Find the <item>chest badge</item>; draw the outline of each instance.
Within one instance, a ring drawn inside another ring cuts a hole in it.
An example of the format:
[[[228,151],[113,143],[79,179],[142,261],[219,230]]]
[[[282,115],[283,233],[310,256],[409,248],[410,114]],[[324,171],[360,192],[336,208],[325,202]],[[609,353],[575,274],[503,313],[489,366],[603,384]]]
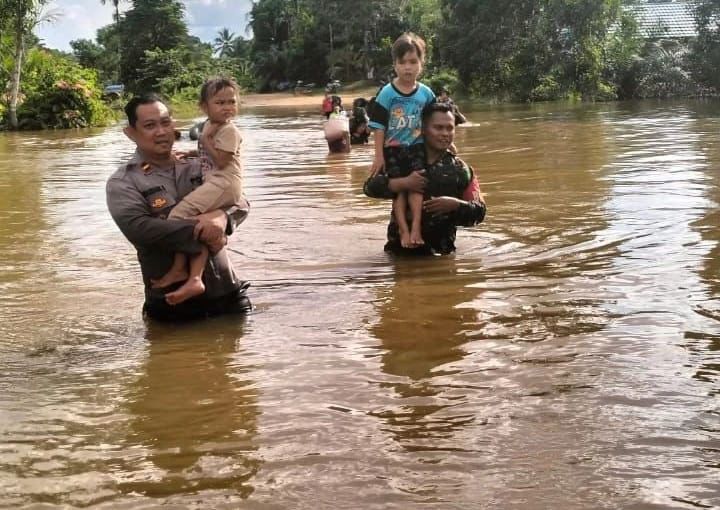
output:
[[[163,207],[167,204],[167,200],[164,198],[160,197],[153,199],[152,206],[154,208],[158,208],[158,209]]]

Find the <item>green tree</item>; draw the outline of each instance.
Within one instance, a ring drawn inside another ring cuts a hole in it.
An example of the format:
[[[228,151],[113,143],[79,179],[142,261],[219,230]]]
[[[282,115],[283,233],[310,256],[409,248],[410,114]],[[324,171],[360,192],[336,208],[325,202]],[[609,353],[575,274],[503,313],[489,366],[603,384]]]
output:
[[[242,59],[249,59],[251,54],[252,46],[252,42],[241,37],[237,37],[233,39],[233,45],[230,54],[233,58]]]
[[[98,69],[102,66],[102,60],[105,56],[105,52],[104,48],[92,41],[87,39],[81,39],[77,40],[74,40],[69,43],[78,62],[78,63],[84,67]]]
[[[642,40],[639,36],[639,30],[637,21],[631,13],[625,11],[620,17],[620,21],[613,31],[609,34],[606,45],[604,74],[607,81],[616,87],[618,99],[627,99],[635,97],[640,80],[638,63],[643,44]]]
[[[437,44],[439,60],[444,64],[457,69],[461,82],[481,93],[500,96],[516,87],[516,60],[532,37],[532,20],[540,14],[539,0],[442,0],[443,25],[439,31]],[[532,58],[524,64],[531,68],[537,64]]]
[[[716,90],[720,89],[720,73],[716,72],[720,64],[720,0],[697,0],[694,13],[698,32],[698,36],[692,46],[692,54],[690,58],[693,68],[698,80],[704,85]]]
[[[46,3],[46,0],[0,0],[0,12],[4,12],[4,20],[6,28],[13,38],[13,66],[10,78],[10,88],[8,104],[8,123],[13,130],[18,128],[17,108],[21,88],[22,68],[28,38],[32,36],[33,30],[38,24],[54,20],[58,14],[51,12],[43,14],[43,8]]]
[[[217,54],[221,57],[232,55],[235,47],[235,34],[231,32],[228,28],[224,28],[218,32],[218,36],[213,40],[213,48]]]
[[[125,12],[119,28],[120,40],[123,50],[120,60],[120,78],[130,92],[140,92],[148,89],[152,80],[145,79],[140,70],[145,67],[146,51],[169,50],[182,47],[188,43],[188,36],[187,27],[183,18],[184,12],[184,7],[182,3],[176,0],[133,0],[131,9]]]
[[[111,0],[114,8],[114,17],[116,32],[119,27],[120,21],[120,17],[119,6],[120,0]],[[121,49],[119,44],[117,44],[115,49],[117,54],[116,61],[117,72],[118,78],[120,73],[120,69],[119,67],[120,63]],[[106,5],[108,2],[108,0],[100,0],[102,5]]]
[[[644,49],[641,56],[637,59],[636,64],[640,78],[635,95],[642,98],[663,98],[692,95],[697,92],[696,84],[694,83],[688,70],[687,60],[689,51],[687,46],[675,40],[661,40],[649,42]]]
[[[84,39],[70,41],[70,45],[73,50],[73,54],[77,61],[83,66],[97,70],[100,80],[104,83],[117,83],[119,80],[118,70],[119,62],[119,54],[118,49],[119,45],[118,28],[116,24],[112,24],[98,29],[96,37],[96,42]]]
[[[94,70],[81,67],[71,59],[64,56],[59,52],[42,48],[32,48],[28,53],[24,70],[23,90],[25,98],[18,108],[17,112],[20,129],[43,129],[74,128],[105,124],[111,120],[111,110],[100,100],[101,90],[97,81],[97,74]]]
[[[439,36],[440,61],[457,69],[461,80],[483,93],[499,96],[508,95],[519,100],[552,99],[571,94],[579,94],[586,98],[606,97],[615,90],[604,80],[605,50],[610,34],[620,15],[620,0],[509,0],[505,2],[494,0],[442,0],[443,23]],[[469,53],[469,47],[478,49]]]
[[[411,30],[425,37],[431,47],[433,30],[439,19],[438,10],[439,0],[365,0],[361,2],[349,2],[345,0],[259,0],[253,4],[250,16],[250,25],[254,35],[251,58],[262,87],[284,79],[313,81],[317,82],[329,78],[341,77],[347,79],[364,78],[373,73],[384,74],[391,65],[389,47],[384,41],[392,41],[404,31]]]

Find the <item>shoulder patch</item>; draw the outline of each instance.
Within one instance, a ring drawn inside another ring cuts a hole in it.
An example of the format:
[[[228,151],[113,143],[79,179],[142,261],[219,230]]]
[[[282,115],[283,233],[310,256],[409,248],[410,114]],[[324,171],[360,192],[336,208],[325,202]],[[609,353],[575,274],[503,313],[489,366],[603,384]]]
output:
[[[165,207],[167,204],[167,200],[163,197],[157,197],[159,198],[155,198],[151,204],[152,208],[159,209]]]

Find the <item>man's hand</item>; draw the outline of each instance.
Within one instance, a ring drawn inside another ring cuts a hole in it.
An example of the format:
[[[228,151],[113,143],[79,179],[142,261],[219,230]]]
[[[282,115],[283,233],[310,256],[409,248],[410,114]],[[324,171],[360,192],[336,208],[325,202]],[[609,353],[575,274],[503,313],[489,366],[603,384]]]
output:
[[[194,228],[194,237],[209,246],[212,244],[217,244],[219,240],[225,236],[225,231],[227,224],[227,217],[224,211],[220,210],[215,210],[196,216],[197,223]]]
[[[423,202],[423,210],[431,214],[440,213],[448,213],[457,210],[463,202],[455,197],[445,196],[435,197]]]
[[[389,180],[389,188],[393,193],[397,193],[407,191],[422,193],[427,185],[427,179],[425,176],[425,170],[417,170],[412,172],[406,177],[394,178]]]

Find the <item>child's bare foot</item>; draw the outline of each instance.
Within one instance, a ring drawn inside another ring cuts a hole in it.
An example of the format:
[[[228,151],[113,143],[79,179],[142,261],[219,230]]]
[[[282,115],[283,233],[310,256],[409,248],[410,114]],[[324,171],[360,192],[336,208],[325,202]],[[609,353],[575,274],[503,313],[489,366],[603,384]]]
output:
[[[405,248],[412,248],[413,246],[412,244],[410,232],[406,231],[399,231],[401,246]]]
[[[186,269],[174,270],[176,269],[172,269],[169,271],[159,279],[151,279],[152,288],[164,288],[169,286],[177,282],[185,281],[188,277],[188,273]]]
[[[411,247],[415,247],[424,245],[425,244],[421,234],[421,231],[418,229],[413,229],[410,233],[410,239]]]
[[[171,305],[177,305],[193,297],[203,294],[205,291],[205,287],[200,277],[190,277],[180,288],[173,292],[167,293],[165,296],[166,302]]]

